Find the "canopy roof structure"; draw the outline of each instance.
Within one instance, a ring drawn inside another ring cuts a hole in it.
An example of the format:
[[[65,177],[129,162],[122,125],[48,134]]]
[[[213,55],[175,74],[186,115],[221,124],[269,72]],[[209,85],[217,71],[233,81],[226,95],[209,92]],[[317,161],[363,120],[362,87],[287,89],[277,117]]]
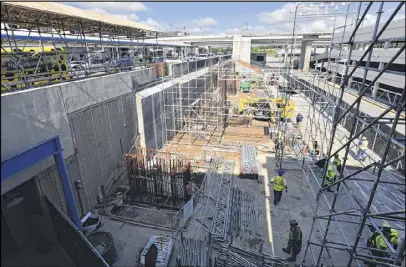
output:
[[[129,38],[136,37],[141,37],[153,33],[160,33],[162,32],[150,26],[116,16],[109,15],[93,11],[85,10],[74,7],[53,2],[1,2],[1,12],[2,22],[12,21],[13,25],[18,25],[27,29],[38,26],[43,27],[63,29],[65,31],[77,31],[80,29],[85,31],[85,33],[96,33],[104,35],[118,35],[125,36]]]

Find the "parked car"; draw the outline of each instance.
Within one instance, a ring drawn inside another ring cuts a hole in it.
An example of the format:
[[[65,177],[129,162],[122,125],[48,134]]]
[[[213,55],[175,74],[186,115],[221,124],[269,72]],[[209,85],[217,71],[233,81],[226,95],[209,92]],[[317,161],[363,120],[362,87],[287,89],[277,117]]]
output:
[[[69,67],[69,69],[74,70],[80,71],[80,70],[84,71],[89,69],[89,64],[84,61],[72,61],[68,63]]]
[[[196,61],[198,59],[197,56],[188,56],[187,59],[187,61]]]
[[[209,58],[208,54],[199,54],[197,57],[197,59],[205,59]]]
[[[213,53],[208,53],[208,57],[211,58],[209,57],[214,57],[217,56]]]
[[[224,56],[224,53],[219,52],[218,54],[217,52],[217,56]]]
[[[114,59],[109,62],[110,67],[111,66],[114,67],[126,67],[133,66],[133,62],[131,58],[129,57],[122,57],[124,58]]]

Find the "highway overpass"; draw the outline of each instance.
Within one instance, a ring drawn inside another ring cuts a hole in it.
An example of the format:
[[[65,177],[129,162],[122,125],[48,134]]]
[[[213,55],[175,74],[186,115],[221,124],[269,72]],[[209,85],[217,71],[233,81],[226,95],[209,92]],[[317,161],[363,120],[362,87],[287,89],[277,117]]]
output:
[[[158,38],[158,43],[165,43],[169,44],[174,43],[178,44],[182,43],[186,45],[197,46],[233,46],[233,59],[242,60],[248,62],[250,61],[251,46],[262,45],[283,46],[292,43],[292,33],[287,33],[283,34],[254,35],[218,35],[196,36],[187,36],[165,37]],[[300,46],[303,51],[303,55],[310,53],[311,47],[313,45],[329,45],[331,40],[331,33],[304,33],[296,36],[296,43]],[[304,52],[308,50],[308,53]]]

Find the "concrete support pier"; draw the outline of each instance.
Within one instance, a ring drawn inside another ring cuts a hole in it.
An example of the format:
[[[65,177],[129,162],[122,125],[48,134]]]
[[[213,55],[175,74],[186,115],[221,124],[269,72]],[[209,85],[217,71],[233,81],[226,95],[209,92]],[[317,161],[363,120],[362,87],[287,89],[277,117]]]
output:
[[[234,36],[233,41],[233,51],[232,58],[235,60],[239,60],[244,61],[249,63],[250,62],[251,50],[251,39],[249,38],[245,38],[241,36]]]
[[[301,46],[301,50],[299,64],[299,69],[300,69],[304,72],[308,72],[309,70],[311,55],[311,51],[312,47],[311,42],[307,41],[302,41]]]

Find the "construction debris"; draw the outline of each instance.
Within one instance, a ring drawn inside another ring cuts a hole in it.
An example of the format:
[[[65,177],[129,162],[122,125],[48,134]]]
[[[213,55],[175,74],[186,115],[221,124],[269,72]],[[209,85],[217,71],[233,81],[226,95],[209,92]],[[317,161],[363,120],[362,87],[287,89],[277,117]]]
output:
[[[207,243],[203,241],[190,238],[182,238],[181,244],[180,253],[177,258],[177,263],[181,266],[196,267],[200,267],[209,266],[209,247]]]
[[[245,266],[254,267],[261,266],[268,267],[272,267],[287,266],[287,263],[283,262],[284,258],[274,257],[269,255],[261,252],[257,252],[252,250],[247,249],[243,249],[233,245],[222,243],[220,249],[218,256],[215,262],[215,267],[247,267]]]
[[[148,241],[147,245],[144,248],[141,253],[140,258],[140,265],[142,266],[146,266],[146,257],[151,247],[155,246],[157,250],[156,264],[154,265],[157,267],[164,267],[168,266],[170,256],[172,255],[173,242],[172,238],[168,237],[158,236],[152,236]]]
[[[235,234],[237,236],[244,234],[251,236],[258,234],[258,228],[259,214],[257,206],[256,198],[251,192],[243,191],[236,187],[232,188],[232,194],[231,203],[232,201],[231,210],[231,215],[230,232]]]

